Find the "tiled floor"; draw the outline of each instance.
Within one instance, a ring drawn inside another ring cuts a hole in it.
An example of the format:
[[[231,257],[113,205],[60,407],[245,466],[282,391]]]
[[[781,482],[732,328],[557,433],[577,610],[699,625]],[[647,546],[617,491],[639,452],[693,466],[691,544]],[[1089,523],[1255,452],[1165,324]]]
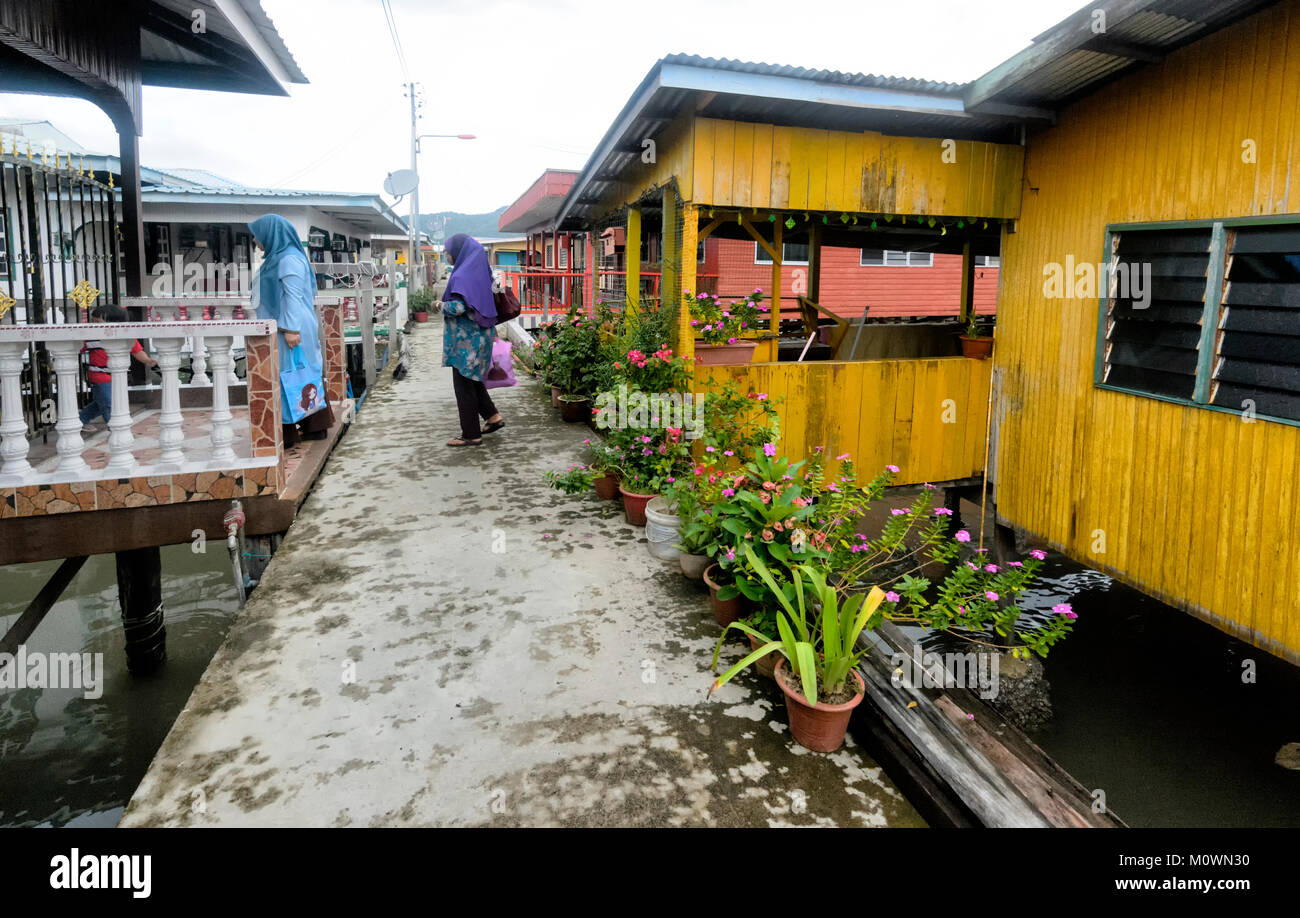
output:
[[[187,462],[203,462],[211,455],[211,412],[207,407],[182,411],[184,440],[182,447]],[[161,450],[158,442],[160,410],[147,409],[134,412],[132,430],[134,438],[133,455],[142,466],[157,463]],[[107,425],[100,419],[95,422],[97,432],[81,434],[86,447],[82,454],[86,463],[97,470],[107,465],[109,454]],[[31,442],[28,459],[37,472],[52,472],[59,462],[56,447],[58,434],[51,430],[47,442],[38,439]],[[250,425],[247,407],[231,407],[234,440],[232,445],[236,455],[242,459],[251,457]]]

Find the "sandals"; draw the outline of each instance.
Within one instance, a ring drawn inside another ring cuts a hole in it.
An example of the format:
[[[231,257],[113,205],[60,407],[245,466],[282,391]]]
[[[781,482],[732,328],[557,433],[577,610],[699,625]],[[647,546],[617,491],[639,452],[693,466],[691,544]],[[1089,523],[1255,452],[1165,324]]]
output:
[[[503,419],[498,421],[485,424],[482,429],[482,433],[486,434],[494,432],[502,428],[507,424]]]
[[[483,441],[481,437],[474,440],[467,440],[458,437],[447,440],[447,446],[455,448],[481,445]]]

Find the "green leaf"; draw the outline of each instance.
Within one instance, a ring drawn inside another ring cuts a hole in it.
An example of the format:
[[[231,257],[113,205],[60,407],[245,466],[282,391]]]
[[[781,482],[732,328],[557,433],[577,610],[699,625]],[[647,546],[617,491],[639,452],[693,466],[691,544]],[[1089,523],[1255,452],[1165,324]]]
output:
[[[793,610],[784,594],[771,575],[767,567],[750,545],[745,545],[744,550],[746,558],[750,565],[781,603],[787,612],[793,615]]]
[[[818,701],[817,686],[816,659],[812,645],[806,642],[800,642],[795,645],[796,655],[800,662],[800,677],[805,699],[811,705]]]

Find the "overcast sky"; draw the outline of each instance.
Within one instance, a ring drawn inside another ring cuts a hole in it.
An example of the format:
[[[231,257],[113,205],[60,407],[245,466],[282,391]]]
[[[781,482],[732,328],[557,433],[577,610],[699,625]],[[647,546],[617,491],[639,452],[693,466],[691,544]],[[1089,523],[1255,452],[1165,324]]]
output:
[[[531,0],[392,0],[410,77],[425,87],[421,133],[474,133],[478,140],[425,140],[421,160],[421,210],[489,211],[515,200],[546,167],[579,168],[649,68],[663,55],[679,52],[816,68],[961,82],[973,79],[1029,44],[1031,38],[1081,7],[1081,0],[811,0],[652,0]],[[379,0],[262,0],[266,9],[310,83],[292,86],[290,98],[145,88],[142,160],[148,166],[205,168],[251,185],[326,190],[378,192],[388,171],[409,167],[409,111],[401,71]],[[87,101],[0,94],[0,116],[45,118],[93,151],[116,152],[116,137],[107,118]]]

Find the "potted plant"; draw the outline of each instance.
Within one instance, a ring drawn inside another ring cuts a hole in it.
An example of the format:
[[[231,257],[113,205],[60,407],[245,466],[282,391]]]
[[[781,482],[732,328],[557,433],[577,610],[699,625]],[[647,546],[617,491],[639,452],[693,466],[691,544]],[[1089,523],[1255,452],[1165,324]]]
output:
[[[727,365],[746,364],[752,361],[757,342],[743,336],[758,330],[757,320],[761,314],[769,311],[769,307],[761,303],[762,289],[756,289],[744,298],[724,303],[714,294],[700,293],[692,296],[686,291],[685,298],[691,315],[690,324],[698,336],[696,340],[696,361],[702,365]]]
[[[751,546],[744,547],[748,561],[781,603],[775,621],[779,639],[773,640],[740,621],[727,625],[765,642],[714,681],[710,694],[750,665],[773,653],[781,654],[774,667],[774,678],[785,696],[792,736],[803,747],[820,752],[836,751],[843,743],[851,714],[865,694],[865,682],[854,668],[865,652],[857,648],[857,639],[885,600],[885,592],[874,586],[867,595],[859,593],[841,600],[834,587],[828,585],[824,573],[815,565],[794,565],[790,568],[793,602],[785,594]],[[725,631],[714,652],[714,669],[726,635]]]
[[[991,355],[994,339],[992,335],[981,334],[981,330],[984,325],[973,311],[967,321],[965,330],[960,339],[962,356],[974,359],[986,359]]]
[[[408,305],[411,313],[416,322],[423,323],[428,321],[430,311],[434,302],[433,288],[423,287],[409,295]]]
[[[619,476],[617,461],[618,457],[613,448],[606,443],[588,438],[584,442],[590,458],[588,466],[594,476],[594,486],[598,498],[602,500],[612,500],[617,496]]]
[[[716,621],[725,629],[740,618],[745,612],[744,598],[738,591],[730,589],[734,584],[734,576],[715,562],[706,568],[703,574],[703,580],[710,591],[710,605]]]
[[[679,566],[685,576],[693,580],[702,580],[704,572],[712,562],[712,553],[717,550],[719,530],[716,516],[710,507],[697,506],[682,526],[680,533],[680,540],[677,545]]]
[[[545,474],[545,478],[548,484],[554,489],[570,495],[584,493],[592,489],[594,477],[592,470],[584,466],[574,466],[563,472],[550,471]]]
[[[550,363],[553,388],[559,388],[558,405],[566,422],[580,422],[589,420],[591,416],[590,400],[598,380],[601,355],[600,331],[597,325],[579,314],[573,314],[556,329],[551,350]]]

